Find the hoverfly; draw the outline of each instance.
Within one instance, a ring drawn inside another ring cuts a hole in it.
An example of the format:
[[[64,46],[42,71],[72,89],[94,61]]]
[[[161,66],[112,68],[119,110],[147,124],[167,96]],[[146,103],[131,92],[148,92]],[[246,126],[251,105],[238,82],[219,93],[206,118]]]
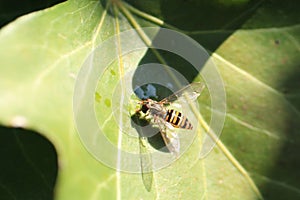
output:
[[[204,84],[196,82],[186,86],[180,90],[176,92],[170,96],[160,101],[156,101],[151,99],[140,100],[139,104],[142,106],[135,112],[142,112],[145,116],[146,119],[150,119],[154,125],[157,125],[159,129],[164,142],[169,151],[170,152],[178,155],[180,151],[180,143],[179,139],[177,135],[174,131],[174,128],[179,128],[188,130],[192,130],[193,126],[189,119],[182,113],[174,109],[167,109],[175,100],[181,101],[181,103],[186,103],[191,102],[196,100],[204,88]],[[140,137],[139,140],[141,160],[141,169],[143,182],[147,190],[150,191],[152,183],[153,174],[151,169],[152,163],[151,154],[147,153],[146,137]]]

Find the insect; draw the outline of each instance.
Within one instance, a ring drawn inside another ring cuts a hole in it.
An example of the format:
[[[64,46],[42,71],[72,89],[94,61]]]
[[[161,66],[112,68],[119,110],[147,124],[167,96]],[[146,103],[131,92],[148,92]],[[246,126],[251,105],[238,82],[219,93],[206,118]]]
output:
[[[190,103],[196,100],[204,88],[204,84],[196,82],[189,85],[176,92],[170,96],[160,101],[156,101],[148,98],[139,102],[142,107],[135,112],[142,112],[146,119],[150,119],[153,123],[153,124],[158,126],[160,132],[165,144],[170,152],[177,155],[180,151],[180,143],[179,139],[177,135],[174,131],[174,128],[179,128],[188,130],[192,130],[193,126],[189,119],[182,113],[174,109],[167,108],[175,101],[180,101],[182,105],[182,103]],[[141,159],[141,168],[143,181],[145,186],[148,191],[151,189],[152,182],[151,163],[151,154],[147,153],[146,137],[140,137],[139,139]]]
[[[204,84],[197,82],[198,83],[193,83],[187,86],[176,92],[170,96],[160,101],[159,102],[148,98],[140,101],[141,107],[138,111],[142,111],[147,119],[151,119],[155,125],[157,125],[159,129],[163,139],[167,147],[171,153],[179,154],[180,146],[179,140],[177,136],[174,132],[174,128],[179,128],[183,129],[192,130],[193,126],[189,119],[182,113],[174,109],[167,109],[175,100],[180,101],[181,104],[190,102],[195,101],[200,94],[204,87]]]

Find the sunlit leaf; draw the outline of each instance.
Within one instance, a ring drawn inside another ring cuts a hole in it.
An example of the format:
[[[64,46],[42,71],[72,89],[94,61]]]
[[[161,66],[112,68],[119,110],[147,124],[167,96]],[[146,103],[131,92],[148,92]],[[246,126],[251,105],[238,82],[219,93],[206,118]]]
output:
[[[93,157],[82,144],[76,130],[73,117],[73,93],[77,75],[86,58],[98,45],[119,32],[133,28],[132,18],[139,26],[164,26],[177,28],[193,38],[212,52],[212,58],[217,65],[226,87],[227,97],[227,112],[225,124],[221,139],[236,158],[254,179],[263,196],[270,199],[297,199],[300,189],[297,150],[299,143],[298,133],[300,121],[299,86],[299,38],[300,34],[299,17],[296,7],[289,3],[250,1],[199,1],[157,1],[153,2],[127,1],[146,15],[136,12],[128,7],[123,7],[130,13],[131,19],[124,12],[103,1],[79,0],[71,0],[51,8],[23,16],[3,28],[0,33],[0,97],[0,125],[22,127],[39,132],[52,142],[56,149],[58,156],[59,171],[55,191],[55,199],[221,199],[257,199],[258,195],[245,177],[228,159],[218,146],[206,158],[197,160],[201,138],[197,138],[181,158],[164,169],[153,173],[153,183],[150,193],[145,189],[141,175],[119,172],[104,165]],[[115,145],[120,139],[119,128],[114,121],[113,113],[108,110],[114,106],[109,95],[121,81],[122,74],[135,69],[140,64],[156,57],[144,49],[125,56],[111,64],[99,83],[95,93],[95,110],[100,123],[105,123],[106,136]],[[191,81],[200,79],[200,75],[189,70],[186,62],[160,52],[167,62]],[[200,98],[201,113],[208,120],[211,112],[219,112],[209,108],[209,97],[206,91]],[[124,135],[121,146],[127,150],[139,152],[139,141],[132,139],[130,135]],[[132,40],[141,39],[133,36]]]

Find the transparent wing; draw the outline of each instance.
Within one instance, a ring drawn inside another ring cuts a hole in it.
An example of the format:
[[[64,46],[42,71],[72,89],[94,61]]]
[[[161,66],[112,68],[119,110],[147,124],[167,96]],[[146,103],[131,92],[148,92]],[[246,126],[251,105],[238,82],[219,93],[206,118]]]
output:
[[[139,137],[140,156],[140,158],[142,177],[143,183],[147,191],[150,191],[152,186],[153,179],[152,164],[152,158],[150,153],[148,152],[147,145],[148,142],[146,137]]]
[[[199,82],[194,82],[196,83],[192,83],[179,90],[173,94],[160,101],[162,103],[166,104],[177,100],[181,98],[187,98],[191,101],[195,101],[200,94],[204,88],[205,86],[204,84]]]
[[[165,120],[158,117],[156,120],[157,125],[158,124],[160,131],[160,132],[165,143],[167,147],[170,152],[175,154],[178,155],[180,151],[180,142],[178,137],[176,133],[172,132],[171,124],[169,129],[166,127],[168,122],[165,121]]]

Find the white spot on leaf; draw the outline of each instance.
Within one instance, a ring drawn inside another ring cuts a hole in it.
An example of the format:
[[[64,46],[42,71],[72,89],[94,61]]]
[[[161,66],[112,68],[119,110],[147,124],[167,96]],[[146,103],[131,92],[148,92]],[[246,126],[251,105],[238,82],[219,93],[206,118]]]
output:
[[[27,119],[23,116],[17,116],[13,117],[13,118],[11,122],[11,125],[14,127],[18,128],[23,127],[25,127],[27,123]]]

